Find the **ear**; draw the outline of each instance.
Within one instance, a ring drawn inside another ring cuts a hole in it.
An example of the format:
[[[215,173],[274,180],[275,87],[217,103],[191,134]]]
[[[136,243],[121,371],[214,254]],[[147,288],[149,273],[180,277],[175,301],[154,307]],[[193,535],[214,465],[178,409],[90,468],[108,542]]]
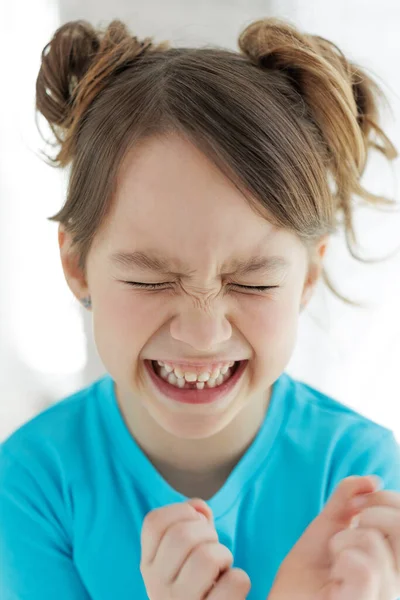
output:
[[[77,299],[79,301],[88,295],[89,291],[85,276],[82,270],[79,266],[79,257],[75,249],[72,248],[72,237],[70,233],[66,231],[64,226],[60,223],[58,231],[58,240],[61,260],[65,278],[70,289]]]
[[[314,247],[310,257],[309,265],[307,274],[303,289],[301,300],[301,304],[304,308],[307,305],[311,298],[322,271],[323,267],[323,260],[329,240],[329,235],[327,234],[321,238],[315,247]]]

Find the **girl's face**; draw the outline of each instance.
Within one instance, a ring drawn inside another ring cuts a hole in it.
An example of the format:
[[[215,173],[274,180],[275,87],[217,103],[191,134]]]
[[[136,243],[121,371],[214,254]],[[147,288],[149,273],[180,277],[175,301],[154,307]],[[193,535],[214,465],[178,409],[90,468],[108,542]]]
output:
[[[120,173],[117,196],[111,214],[97,235],[88,256],[86,289],[80,288],[69,278],[69,283],[78,297],[90,294],[92,299],[94,336],[99,354],[107,370],[116,382],[125,402],[140,402],[162,428],[179,437],[206,437],[226,424],[254,397],[264,396],[289,362],[296,340],[300,304],[307,301],[319,274],[318,270],[309,271],[307,252],[296,236],[285,230],[278,230],[252,210],[238,190],[208,159],[186,140],[172,136],[148,140],[128,156]],[[144,366],[144,359],[180,361],[199,359],[213,361],[229,356],[249,360],[236,394],[226,407],[217,410],[214,404],[202,405],[170,404],[153,391]],[[266,259],[281,257],[281,263],[268,270],[256,269],[245,272],[236,271],[235,261],[248,261],[254,257]],[[140,253],[141,261],[121,261],[114,256],[118,253]],[[169,273],[157,269],[150,261],[154,257],[169,264]],[[128,282],[164,285],[154,290],[134,288]],[[267,291],[250,290],[240,286],[275,286]]]

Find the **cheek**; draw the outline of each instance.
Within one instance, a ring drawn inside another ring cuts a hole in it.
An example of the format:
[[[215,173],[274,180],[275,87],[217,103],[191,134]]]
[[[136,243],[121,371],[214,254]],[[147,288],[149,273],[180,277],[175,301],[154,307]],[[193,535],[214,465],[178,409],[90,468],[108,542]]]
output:
[[[291,319],[286,306],[277,299],[268,299],[255,304],[246,312],[247,328],[255,332],[256,337],[267,337],[271,339],[279,338],[286,329],[290,328]]]
[[[102,321],[107,323],[107,328],[111,330],[112,335],[119,338],[122,344],[127,339],[138,341],[144,336],[155,329],[157,321],[157,309],[154,303],[128,289],[122,289],[112,293],[111,292],[102,299],[101,316]]]
[[[298,315],[292,306],[278,298],[269,300],[254,307],[246,321],[245,328],[243,332],[255,347],[257,354],[266,357],[276,356],[278,355],[285,356],[291,353],[295,344],[297,335]]]
[[[99,351],[110,355],[111,352],[121,357],[123,354],[126,359],[131,360],[139,353],[153,331],[156,323],[154,308],[151,303],[147,303],[137,297],[128,289],[114,289],[110,286],[97,294],[98,299],[93,316],[93,329]]]

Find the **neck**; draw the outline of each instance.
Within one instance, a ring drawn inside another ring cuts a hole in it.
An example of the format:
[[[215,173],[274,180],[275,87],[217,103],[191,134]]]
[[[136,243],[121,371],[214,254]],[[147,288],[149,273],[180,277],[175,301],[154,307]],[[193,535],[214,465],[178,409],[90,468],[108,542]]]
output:
[[[122,392],[117,387],[116,394],[119,406],[127,426],[137,443],[155,467],[171,486],[187,496],[199,496],[199,491],[204,490],[200,496],[211,495],[221,487],[235,466],[254,440],[265,417],[270,402],[271,388],[257,397],[249,398],[243,408],[224,428],[210,436],[197,439],[179,438],[160,426],[149,413],[140,400]]]

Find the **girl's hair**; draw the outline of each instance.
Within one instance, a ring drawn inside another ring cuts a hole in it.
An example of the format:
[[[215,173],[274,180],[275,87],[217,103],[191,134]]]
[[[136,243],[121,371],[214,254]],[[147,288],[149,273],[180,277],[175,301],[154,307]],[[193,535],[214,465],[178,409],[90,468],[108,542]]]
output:
[[[367,162],[368,148],[376,148],[391,161],[398,156],[396,149],[378,124],[378,96],[389,104],[379,86],[362,70],[346,58],[335,44],[319,36],[302,33],[290,22],[275,18],[264,18],[247,25],[238,38],[239,53],[218,47],[174,48],[166,41],[154,46],[152,37],[139,41],[120,20],[113,20],[103,31],[82,20],[69,22],[61,26],[43,50],[41,66],[36,83],[36,108],[47,120],[61,148],[55,158],[48,157],[53,166],[71,166],[66,202],[60,211],[48,220],[60,222],[71,235],[81,268],[86,274],[86,259],[95,235],[109,214],[122,161],[132,147],[145,138],[174,132],[183,135],[211,159],[244,195],[253,209],[277,226],[293,231],[304,244],[311,258],[313,245],[324,235],[335,233],[342,221],[349,251],[356,260],[370,262],[354,254],[351,243],[358,244],[353,226],[353,195],[373,204],[394,204],[392,200],[368,192],[359,183]],[[329,289],[347,304],[361,305],[337,293],[324,268],[321,274]]]

